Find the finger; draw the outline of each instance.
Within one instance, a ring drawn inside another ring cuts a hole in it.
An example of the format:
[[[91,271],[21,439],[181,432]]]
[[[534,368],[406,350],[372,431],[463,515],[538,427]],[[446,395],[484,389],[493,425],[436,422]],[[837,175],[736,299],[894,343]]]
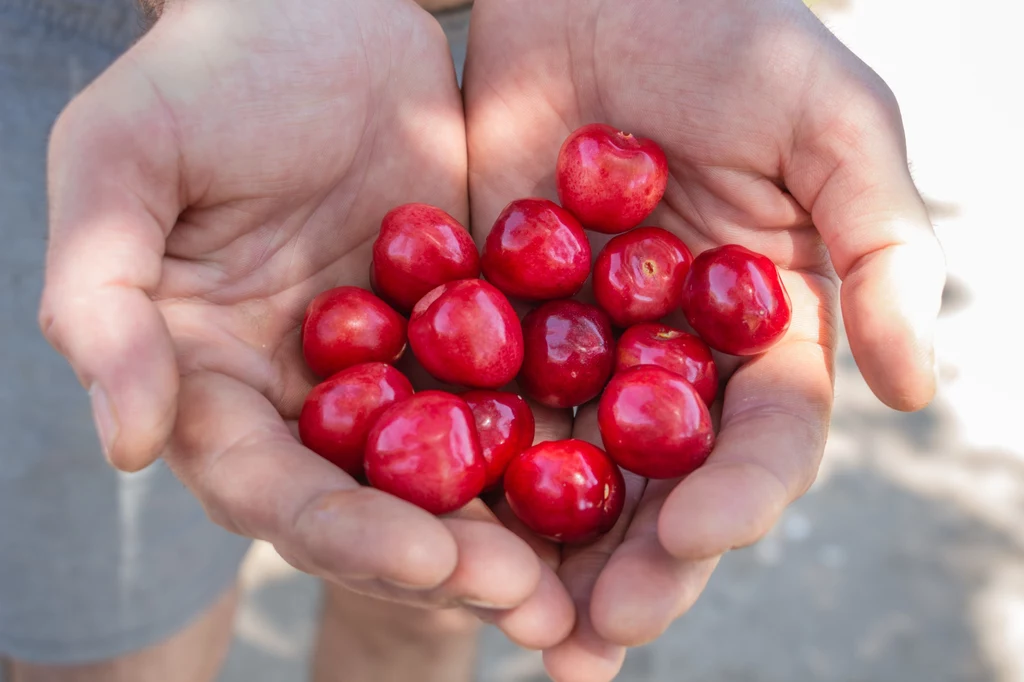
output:
[[[613,679],[621,668],[626,652],[624,647],[606,641],[594,629],[590,614],[591,598],[597,580],[613,553],[620,544],[630,524],[633,512],[643,493],[646,480],[627,472],[624,476],[626,481],[626,500],[621,516],[610,532],[588,545],[564,548],[562,561],[558,574],[576,605],[577,619],[571,634],[562,642],[544,652],[544,661],[547,671],[556,682],[596,682]],[[601,442],[596,420],[596,404],[591,404],[580,408],[574,425],[573,436],[601,446]]]
[[[197,372],[182,380],[180,414],[166,461],[203,504],[212,519],[234,532],[272,542],[287,560],[300,569],[358,589],[377,583],[389,585],[391,598],[427,606],[468,602],[511,608],[528,599],[539,579],[539,561],[527,545],[492,520],[475,521],[465,516],[441,519],[381,491],[358,486],[350,476],[298,444],[272,405],[259,392],[223,375]]]
[[[537,578],[524,583],[523,587],[530,586],[529,596],[524,603],[520,598],[514,608],[505,608],[504,604],[489,604],[463,599],[461,603],[483,620],[496,626],[503,631],[510,640],[526,648],[541,649],[553,646],[566,638],[572,629],[575,618],[574,603],[551,566],[539,563]],[[461,518],[501,525],[500,517],[478,500],[457,512]],[[490,569],[481,567],[478,573],[492,579],[500,579],[500,572],[507,569],[507,565]],[[523,583],[523,576],[515,576],[510,579],[512,584]],[[537,536],[527,535],[522,539],[528,543]],[[496,557],[497,561],[504,563],[504,557]],[[464,551],[460,541],[460,551]]]
[[[513,643],[528,649],[540,650],[553,647],[566,639],[573,630],[576,616],[574,603],[553,569],[546,565],[541,567],[540,579],[533,593],[524,603],[512,609],[501,610],[470,608],[481,620],[500,628]]]
[[[50,228],[45,284],[40,311],[40,325],[46,337],[67,358],[92,397],[97,426],[106,455],[115,467],[129,471],[140,469],[156,459],[174,423],[178,374],[170,335],[150,296],[160,281],[164,242],[179,213],[179,155],[173,127],[145,79],[123,57],[70,105],[56,124],[51,141],[49,160]]]
[[[706,464],[684,479],[668,495],[658,517],[658,538],[665,549],[678,559],[697,560],[713,558],[733,548],[748,545],[766,534],[787,504],[806,491],[814,480],[823,450],[829,422],[832,396],[830,348],[808,340],[793,340],[780,345],[738,369],[728,383],[722,407],[721,429],[713,451]]]
[[[868,384],[884,403],[901,410],[916,410],[927,404],[935,392],[933,333],[945,280],[945,261],[922,200],[909,173],[902,119],[894,96],[877,76],[865,67],[854,74],[830,71],[821,80],[824,84],[807,99],[807,111],[797,135],[793,159],[786,173],[786,184],[810,213],[829,250],[836,271],[842,281],[842,306],[851,349]]]
[[[443,583],[427,591],[415,586],[406,587],[379,579],[344,581],[345,586],[356,592],[384,600],[416,604],[423,607],[446,608],[461,606],[477,609],[494,610],[515,609],[534,594],[540,581],[540,563],[526,551],[523,543],[511,533],[504,531],[494,518],[487,520],[468,518],[447,518],[442,521],[458,546],[459,559],[454,571]]]
[[[649,481],[624,540],[611,556],[594,586],[590,614],[594,629],[604,640],[626,647],[634,647],[649,643],[660,637],[671,624],[691,608],[706,585],[718,562],[718,557],[694,561],[677,559],[666,552],[657,538],[658,514],[667,496],[679,480]]]

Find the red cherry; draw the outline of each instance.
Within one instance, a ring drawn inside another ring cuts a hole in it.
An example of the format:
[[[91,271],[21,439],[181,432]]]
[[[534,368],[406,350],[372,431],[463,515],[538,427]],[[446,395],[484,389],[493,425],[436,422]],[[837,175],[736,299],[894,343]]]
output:
[[[512,460],[506,471],[504,481],[507,500],[511,509],[525,525],[540,536],[566,543],[588,542],[608,532],[615,524],[623,509],[626,483],[621,472],[601,449],[582,440],[545,441],[530,448]]]
[[[543,405],[556,408],[566,408],[581,405],[599,394],[610,376],[614,360],[614,342],[610,322],[606,314],[599,308],[573,300],[547,302],[527,314],[523,320],[525,355],[519,381],[525,394]]]
[[[482,260],[482,268],[485,278],[508,295],[528,300],[546,300],[573,296],[581,289],[589,274],[591,262],[591,248],[581,224],[567,211],[547,199],[528,198],[514,201],[507,205],[496,221],[485,242]]]
[[[307,307],[302,330],[303,354],[307,364],[313,372],[322,377],[327,377],[351,366],[368,362],[383,362],[392,364],[400,358],[406,346],[407,321],[374,294],[356,287],[344,286],[328,290],[315,297]]]
[[[696,257],[684,282],[682,293],[682,309],[692,327],[708,345],[717,350],[734,355],[754,355],[765,351],[777,342],[789,328],[791,317],[791,302],[776,266],[770,259],[739,245],[725,245],[705,251]]]
[[[718,372],[710,348],[698,337],[662,324],[650,323],[636,325],[626,330],[617,343],[615,372],[621,372],[632,367],[642,365],[656,365],[678,374],[692,384],[707,405],[713,403],[718,391]]]
[[[642,227],[612,238],[600,252],[594,266],[593,287],[596,300],[617,326],[624,327],[644,322],[654,322],[680,307],[681,300],[681,287],[693,257],[686,245],[677,237],[666,230],[655,227]]]
[[[487,463],[487,480],[484,488],[489,488],[500,481],[510,461],[533,444],[535,432],[535,420],[531,409],[523,398],[513,393],[484,390],[474,390],[461,394],[473,413],[484,459]]]
[[[477,278],[480,272],[477,248],[469,233],[457,220],[441,209],[421,203],[413,203],[400,206],[387,213],[382,221],[380,233],[374,243],[371,267],[371,280],[374,291],[402,312],[409,312],[417,301],[437,286],[450,281]]]
[[[521,367],[524,351],[522,330],[518,317],[508,301],[500,291],[483,280],[471,279],[447,283],[431,291],[414,306],[409,325],[409,342],[415,356],[431,375],[442,382],[479,388],[497,388],[512,380]]]
[[[414,392],[409,380],[392,366],[382,363],[366,363],[343,370],[313,388],[307,396],[299,417],[298,425],[301,442],[310,449],[355,477],[363,474],[363,457],[369,431],[382,412],[393,404],[412,396]]]
[[[365,471],[371,485],[438,515],[453,511],[465,505],[483,490],[486,474],[486,463],[483,457],[470,408],[462,398],[442,391],[423,391],[388,408],[379,418],[369,433],[365,455]]]
[[[661,148],[651,140],[626,133],[604,124],[590,124],[577,129],[563,142],[558,155],[556,171],[557,191],[561,204],[575,215],[587,229],[605,233],[619,233],[634,227],[650,215],[664,194],[668,175],[667,159]]]
[[[714,433],[708,408],[694,387],[679,375],[657,366],[645,365],[631,368],[614,376],[607,386],[598,406],[598,422],[604,444],[614,462],[625,469],[647,478],[664,479],[684,476],[701,466],[709,455],[714,443]]]

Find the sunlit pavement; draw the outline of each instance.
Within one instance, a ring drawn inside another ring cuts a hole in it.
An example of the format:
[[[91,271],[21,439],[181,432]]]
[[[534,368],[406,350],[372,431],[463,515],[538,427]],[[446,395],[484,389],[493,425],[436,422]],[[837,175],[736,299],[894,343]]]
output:
[[[655,644],[630,653],[621,679],[630,681],[743,682],[944,682],[977,681],[1024,682],[1024,449],[1020,432],[1024,417],[1021,305],[1023,222],[1017,209],[1024,191],[1024,50],[1020,28],[1024,10],[1008,0],[969,3],[953,0],[820,0],[813,5],[835,32],[890,83],[902,106],[915,179],[929,204],[948,257],[950,280],[945,310],[937,330],[942,393],[932,408],[903,416],[881,406],[862,383],[847,349],[839,361],[835,418],[823,469],[814,489],[790,509],[770,536],[754,547],[728,555],[696,607]],[[237,639],[223,678],[226,682],[301,681],[312,636],[317,594],[316,582],[289,569],[266,545],[255,548],[244,572],[246,594],[237,628]],[[480,662],[480,679],[489,682],[531,682],[544,679],[538,655],[518,650],[489,630]],[[464,20],[449,15],[450,36],[464,41]]]

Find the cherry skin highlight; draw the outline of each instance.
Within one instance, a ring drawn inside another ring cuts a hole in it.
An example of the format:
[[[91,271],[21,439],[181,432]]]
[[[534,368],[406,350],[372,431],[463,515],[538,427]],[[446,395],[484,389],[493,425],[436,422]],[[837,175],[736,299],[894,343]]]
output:
[[[507,501],[514,514],[531,530],[541,536],[558,542],[579,543],[592,541],[611,530],[622,512],[625,496],[625,483],[622,473],[600,448],[581,440],[572,439],[539,443],[512,460],[506,471],[504,481]]]
[[[617,342],[615,372],[622,372],[632,367],[642,365],[655,365],[676,373],[692,384],[707,405],[714,403],[718,390],[718,372],[710,348],[697,336],[657,323],[647,323],[632,326],[623,333]]]
[[[364,464],[367,477],[372,486],[418,506],[436,515],[452,512],[464,506],[482,491],[486,477],[486,464],[481,451],[471,410],[462,398],[442,391],[423,391],[386,409],[373,426],[368,436]]]
[[[484,488],[490,488],[500,481],[510,461],[533,444],[535,433],[535,418],[527,402],[520,396],[513,393],[487,390],[473,390],[461,394],[473,413],[483,455],[487,465],[487,479]]]
[[[725,245],[705,251],[696,257],[684,282],[682,293],[682,309],[690,325],[709,346],[725,353],[741,356],[754,355],[764,352],[778,341],[789,328],[792,314],[791,302],[776,266],[770,259],[739,245]]]
[[[497,388],[513,380],[522,365],[524,346],[521,324],[511,304],[499,290],[483,280],[471,279],[446,283],[428,293],[413,309],[408,329],[410,346],[415,356],[431,375],[443,382],[477,388]]]
[[[302,329],[302,347],[305,360],[310,369],[322,378],[352,366],[368,362],[383,362],[392,364],[400,358],[406,346],[407,323],[405,319],[372,293],[354,286],[342,286],[322,292],[311,301],[307,308]]]
[[[413,396],[414,390],[408,379],[395,368],[385,363],[364,363],[341,371],[313,388],[307,396],[298,419],[300,440],[307,447],[356,478],[363,475],[363,457],[369,431],[377,419],[389,406]]]
[[[519,381],[524,394],[541,404],[555,408],[566,408],[581,405],[597,396],[608,381],[614,362],[614,341],[610,322],[606,314],[597,307],[572,300],[561,300],[546,303],[528,313],[523,320],[525,354]]]
[[[615,325],[625,327],[639,323],[655,321],[680,308],[682,284],[693,259],[691,252],[679,238],[666,230],[655,227],[641,227],[612,238],[600,252],[594,267],[593,288],[596,301],[609,315]]]
[[[482,270],[486,279],[509,296],[535,301],[570,297],[580,290],[589,275],[591,262],[591,249],[583,228],[569,212],[546,199],[527,198],[514,201],[507,205],[496,221],[485,242],[482,259]]]
[[[598,406],[598,422],[604,444],[611,459],[624,469],[651,479],[665,479],[685,476],[700,467],[710,454],[715,440],[710,414],[706,405],[694,387],[680,376],[661,367],[646,365],[634,367],[614,376],[607,386]]]
[[[578,218],[587,229],[612,234],[623,232],[636,226],[649,216],[664,195],[667,184],[668,168],[666,156],[658,144],[646,138],[634,136],[604,124],[595,123],[578,128],[563,142],[558,155],[556,170],[556,185],[560,203]]]
[[[441,209],[421,203],[412,203],[397,207],[388,212],[382,220],[380,232],[373,245],[371,268],[371,281],[374,292],[399,310],[407,314],[421,298],[434,288],[449,281],[477,278],[480,272],[477,248],[469,233],[457,220]]]

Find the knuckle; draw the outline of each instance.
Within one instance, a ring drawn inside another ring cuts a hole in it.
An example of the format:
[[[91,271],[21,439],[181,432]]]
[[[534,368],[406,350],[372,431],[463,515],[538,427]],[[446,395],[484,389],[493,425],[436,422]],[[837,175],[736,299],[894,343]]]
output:
[[[45,339],[62,355],[66,355],[66,350],[64,346],[57,322],[57,313],[52,290],[48,287],[44,289],[38,312],[37,319],[40,331]]]
[[[63,161],[70,158],[68,153],[76,140],[80,139],[96,122],[104,119],[93,115],[93,103],[92,89],[90,86],[78,94],[68,103],[58,116],[51,130],[49,142],[49,154],[51,166],[61,167]]]
[[[880,76],[872,71],[863,81],[859,91],[845,111],[846,128],[856,133],[858,137],[880,133],[897,138],[901,146],[905,146],[905,136],[901,109],[896,94]]]

